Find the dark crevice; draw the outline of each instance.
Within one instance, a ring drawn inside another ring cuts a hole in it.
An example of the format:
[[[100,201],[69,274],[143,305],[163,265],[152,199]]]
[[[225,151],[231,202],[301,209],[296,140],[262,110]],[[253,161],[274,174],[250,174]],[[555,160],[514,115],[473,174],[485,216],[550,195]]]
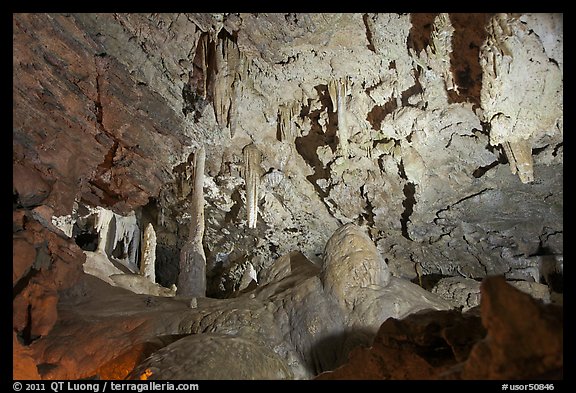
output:
[[[365,87],[365,91],[368,95],[369,94],[375,89],[380,86],[385,82],[381,80],[375,84],[366,88]]]
[[[397,102],[395,98],[391,97],[383,106],[379,105],[375,105],[372,109],[367,115],[367,121],[372,125],[372,129],[376,130],[380,130],[382,122],[387,115],[393,112],[397,109]]]
[[[30,303],[27,307],[27,318],[26,325],[21,333],[20,337],[22,341],[23,345],[28,346],[38,339],[41,336],[32,335],[32,306]]]
[[[410,217],[413,212],[413,206],[415,205],[416,201],[414,197],[415,193],[415,185],[412,182],[406,183],[403,189],[404,197],[405,197],[402,205],[405,209],[401,216],[402,236],[409,240],[412,240],[409,235],[407,225],[410,220]]]
[[[366,31],[366,36],[369,43],[367,46],[368,49],[374,52],[376,52],[375,46],[374,46],[373,42],[372,33],[369,26],[368,21],[369,17],[368,13],[363,15],[363,20]]]
[[[282,137],[281,126],[282,120],[280,110],[279,110],[277,114],[276,125],[276,137],[277,141],[282,142]]]
[[[451,276],[438,273],[432,273],[428,274],[424,274],[409,280],[415,284],[420,285],[420,281],[423,289],[430,291],[434,288],[441,279],[451,277]]]
[[[500,160],[497,160],[485,166],[478,167],[472,174],[475,178],[479,178],[483,176],[486,172],[500,164]]]
[[[224,221],[225,224],[229,223],[233,223],[237,218],[239,214],[240,210],[242,206],[242,202],[239,190],[239,188],[236,188],[231,195],[231,199],[235,202],[234,203],[229,212],[226,213]]]
[[[27,286],[31,279],[35,276],[38,271],[37,269],[31,268],[30,269],[27,273],[27,274],[20,278],[13,287],[13,299],[17,297]]]
[[[366,203],[366,207],[365,211],[366,212],[361,215],[363,219],[365,219],[369,227],[373,227],[375,226],[374,217],[374,207],[371,202],[365,189],[365,185],[362,185],[360,189],[360,193],[364,199]],[[369,234],[371,237],[370,233]]]
[[[547,149],[547,148],[551,145],[547,144],[545,146],[538,148],[533,148],[532,151],[532,156],[537,155],[541,153]]]
[[[558,155],[558,151],[562,148],[563,148],[563,142],[560,142],[560,143],[556,145],[553,151],[552,155],[555,157]]]
[[[409,98],[415,95],[421,94],[423,93],[423,89],[421,85],[419,80],[420,74],[420,70],[418,69],[414,69],[414,78],[415,82],[413,86],[410,87],[401,93],[401,98],[402,106],[411,106],[408,101]]]
[[[288,57],[288,58],[275,63],[275,64],[280,65],[286,65],[294,62],[298,60],[299,54],[294,55]]]
[[[458,92],[455,90],[447,90],[449,103],[469,102],[473,104],[473,109],[480,106],[480,93],[482,85],[482,70],[479,59],[480,48],[484,43],[487,36],[487,32],[485,28],[493,13],[450,13],[449,15],[454,31],[452,38],[452,51],[450,55],[451,72],[455,82],[458,87]]]
[[[307,180],[312,184],[323,202],[329,193],[325,191],[316,183],[320,179],[330,179],[330,171],[329,167],[324,167],[317,154],[318,147],[323,146],[329,146],[334,153],[337,147],[337,138],[336,133],[337,125],[337,115],[333,112],[333,108],[331,100],[329,96],[327,85],[317,85],[315,88],[318,94],[321,104],[321,108],[307,114],[311,122],[311,128],[308,135],[295,138],[295,146],[297,151],[307,163],[315,172],[311,175],[307,176]],[[319,122],[321,113],[326,110],[329,118],[324,131]]]
[[[486,188],[478,192],[467,196],[446,207],[446,208],[441,209],[436,212],[436,218],[434,219],[434,223],[437,223],[440,218],[440,214],[445,211],[450,210],[450,208],[459,204],[469,199],[477,196],[482,194],[487,191],[492,190],[492,188]]]
[[[377,161],[378,165],[379,168],[381,173],[385,173],[386,172],[384,166],[383,159],[383,155],[379,157]],[[376,143],[374,143],[374,148],[376,145]]]
[[[413,212],[414,205],[416,204],[415,195],[415,186],[413,182],[409,182],[406,174],[404,168],[403,162],[401,161],[398,166],[399,170],[399,174],[401,178],[407,181],[403,188],[404,199],[402,203],[404,210],[401,214],[401,220],[402,236],[409,240],[412,240],[409,235],[407,226],[411,216]]]
[[[411,13],[410,18],[412,26],[411,26],[407,41],[407,47],[413,49],[417,54],[430,44],[430,38],[432,30],[432,25],[437,13]]]
[[[392,138],[385,138],[381,139],[373,140],[373,148],[374,148],[379,144],[381,143],[386,144],[392,141],[394,142],[394,145],[395,147],[400,146],[400,140],[399,140]]]

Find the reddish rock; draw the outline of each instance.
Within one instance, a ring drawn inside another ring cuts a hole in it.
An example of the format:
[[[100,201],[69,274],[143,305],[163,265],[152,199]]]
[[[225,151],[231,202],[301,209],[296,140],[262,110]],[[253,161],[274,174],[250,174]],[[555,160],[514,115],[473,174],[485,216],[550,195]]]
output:
[[[18,209],[20,210],[14,210],[13,213],[13,233],[23,230],[25,221],[25,216],[26,210],[22,209]]]
[[[13,75],[15,83],[13,89],[13,139],[14,183],[24,207],[43,203],[53,208],[55,215],[70,214],[75,199],[79,196],[91,204],[110,207],[118,213],[123,214],[147,203],[150,196],[157,196],[162,185],[172,180],[173,152],[181,150],[183,144],[190,143],[189,138],[178,132],[185,128],[183,116],[167,105],[165,99],[134,79],[125,65],[105,53],[105,49],[79,23],[77,15],[13,14]]]
[[[464,365],[461,379],[561,379],[563,374],[563,307],[551,304],[545,305],[507,283],[502,276],[485,278],[481,286],[482,301],[481,306],[482,321],[488,332],[487,337],[476,345]]]
[[[385,321],[380,328],[371,348],[357,349],[352,352],[348,363],[332,372],[323,373],[316,379],[394,379],[398,380],[413,379],[436,379],[458,363],[461,359],[466,358],[473,344],[485,335],[479,317],[469,313],[465,314],[455,311],[438,311],[427,310],[410,315],[402,320],[398,320],[391,318]]]
[[[24,239],[23,238],[15,237],[13,240],[13,286],[23,277],[29,272],[35,260],[36,256],[36,251],[33,246]]]
[[[42,205],[37,207],[32,210],[38,217],[42,217],[46,222],[51,222],[52,217],[54,212],[53,209],[46,205]]]
[[[31,320],[30,333],[31,337],[46,336],[50,331],[56,322],[58,315],[57,309],[58,297],[57,292],[51,289],[45,290],[36,283],[31,292],[30,303],[31,308],[30,311],[31,315],[30,322]]]
[[[69,287],[74,284],[81,273],[85,255],[79,247],[70,239],[59,233],[54,232],[34,219],[32,212],[26,212],[21,220],[24,228],[13,235],[13,275],[14,289],[13,312],[13,329],[27,343],[39,336],[44,336],[48,334],[57,320],[57,312],[58,292]],[[30,275],[25,281],[21,279],[26,275]]]
[[[13,189],[18,195],[18,202],[24,207],[30,207],[40,204],[48,195],[50,191],[50,187],[38,172],[32,168],[15,162],[13,165]]]
[[[16,333],[13,333],[13,380],[37,380],[41,379],[37,369],[36,363],[32,356],[32,351],[18,342]]]
[[[502,380],[521,379],[563,379],[563,315],[561,306],[541,303],[507,283],[503,277],[486,277],[481,286],[481,319],[474,315],[476,308],[464,314],[453,311],[433,311],[413,314],[402,320],[389,319],[383,323],[371,348],[357,349],[352,352],[348,363],[333,371],[321,374],[316,379],[498,379]]]

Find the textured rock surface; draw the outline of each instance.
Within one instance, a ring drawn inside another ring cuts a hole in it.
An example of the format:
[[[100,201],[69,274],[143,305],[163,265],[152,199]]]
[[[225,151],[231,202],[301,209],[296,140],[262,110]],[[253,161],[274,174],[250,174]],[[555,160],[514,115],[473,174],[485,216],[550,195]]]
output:
[[[481,307],[482,322],[488,332],[487,337],[475,346],[464,366],[461,378],[466,379],[523,379],[546,378],[562,379],[563,373],[563,313],[561,307],[553,305],[543,306],[528,295],[508,285],[501,276],[484,280],[481,287],[483,300]]]
[[[563,328],[561,307],[553,305],[544,305],[506,283],[503,277],[486,278],[482,284],[481,319],[476,309],[463,314],[455,311],[423,311],[409,316],[401,320],[389,319],[382,324],[371,347],[354,350],[346,364],[333,371],[321,374],[317,379],[495,379],[502,380],[563,379]]]
[[[456,307],[462,307],[462,311],[464,312],[479,305],[481,300],[480,291],[480,282],[462,277],[451,277],[442,279],[436,284],[432,290],[432,292],[449,301]]]
[[[13,365],[12,376],[14,380],[36,380],[41,378],[38,372],[36,361],[33,356],[33,353],[19,342],[15,331],[13,334]]]
[[[370,348],[360,348],[353,351],[347,363],[334,371],[321,374],[317,379],[434,379],[462,360],[466,359],[474,343],[484,337],[485,332],[480,323],[480,318],[472,314],[462,314],[456,311],[441,311],[431,312],[414,313],[402,320],[390,319],[382,324],[375,339]]]
[[[414,278],[414,263],[421,263],[424,274],[461,275],[479,280],[487,274],[511,273],[522,265],[521,257],[537,254],[562,254],[562,160],[563,156],[562,89],[563,56],[562,15],[552,14],[414,14],[14,14],[14,169],[42,177],[32,198],[52,206],[57,217],[71,212],[74,199],[89,205],[105,205],[124,215],[146,205],[157,222],[159,281],[166,287],[176,282],[178,253],[189,232],[190,155],[199,144],[206,145],[206,251],[209,295],[223,297],[232,293],[248,260],[258,272],[281,255],[298,249],[311,261],[318,262],[327,239],[339,225],[349,222],[364,225],[387,259],[392,274]],[[247,228],[248,198],[242,173],[244,147],[251,144],[261,153],[257,228]],[[519,183],[506,164],[515,169],[530,165],[535,181],[525,184]],[[346,81],[339,108],[329,88],[336,80]],[[345,125],[348,153],[336,150]],[[229,103],[220,99],[224,91],[231,97]]]
[[[19,225],[14,225],[15,229],[13,235],[13,294],[13,328],[23,342],[27,345],[40,337],[48,335],[58,318],[57,305],[60,290],[64,290],[74,285],[81,272],[84,255],[80,248],[49,222],[29,211],[25,211]]]
[[[370,287],[357,300],[361,302],[354,310],[343,310],[338,305],[344,303],[343,294],[325,291],[319,277],[321,269],[298,254],[291,254],[277,260],[264,275],[270,281],[230,299],[190,298],[168,298],[137,294],[113,287],[99,279],[86,275],[74,286],[63,292],[59,307],[59,319],[50,335],[34,342],[30,346],[44,379],[71,379],[110,374],[111,365],[116,365],[127,374],[138,362],[142,362],[131,376],[137,378],[149,368],[152,373],[151,379],[238,378],[246,379],[309,378],[321,372],[333,369],[344,362],[350,350],[360,344],[369,344],[383,320],[389,317],[400,318],[423,309],[447,309],[450,305],[408,281],[394,278],[384,287]],[[355,255],[360,229],[348,226],[332,237],[343,240],[341,257],[332,256],[332,262],[339,264],[355,262],[359,265],[365,260]],[[356,276],[339,277],[339,281],[351,288],[367,279],[369,272],[358,271]],[[224,371],[222,361],[230,365],[245,362],[234,370]],[[369,252],[375,251],[375,245],[366,243]],[[69,349],[71,337],[75,337],[74,349]],[[250,353],[249,362],[245,364],[246,353]],[[182,362],[187,357],[194,360]]]
[[[479,281],[490,275],[503,275],[509,280],[526,281],[546,299],[544,283],[551,289],[551,301],[561,302],[563,263],[563,14],[324,14],[276,13],[44,14],[13,14],[13,243],[14,329],[25,347],[50,336],[59,319],[60,292],[76,282],[86,253],[104,250],[103,258],[90,260],[85,268],[118,285],[142,287],[139,278],[120,276],[138,271],[140,234],[151,222],[156,233],[156,290],[178,283],[180,250],[190,235],[194,154],[201,145],[207,150],[203,177],[205,228],[202,246],[206,262],[206,295],[243,303],[250,292],[259,298],[261,313],[250,318],[268,325],[275,317],[282,321],[268,348],[288,362],[293,377],[303,378],[346,360],[340,357],[355,343],[366,343],[385,317],[399,318],[439,300],[405,281],[428,277],[459,277]],[[335,269],[320,276],[326,242],[337,229],[351,222],[363,230],[362,242],[376,243],[377,250],[347,250],[345,255],[364,259],[359,265],[341,264],[350,276]],[[42,368],[40,375],[88,375],[123,355],[127,365],[168,343],[145,341],[118,346],[117,352],[96,357],[79,368],[70,358],[60,366]],[[108,228],[130,224],[111,244],[101,237],[108,233],[88,212],[107,208]],[[302,324],[304,330],[340,339],[319,344],[313,333],[294,338],[286,348],[281,344],[289,324]],[[285,304],[303,304],[301,311],[275,313],[265,307],[286,310]],[[311,309],[334,311],[321,325]],[[247,166],[244,154],[247,147],[259,157]],[[362,265],[388,270],[356,272]],[[359,327],[354,334],[342,334],[352,325]],[[338,348],[330,356],[321,346]],[[319,296],[331,287],[327,300]]]
[[[159,379],[176,380],[182,379],[193,380],[235,380],[292,379],[293,375],[278,355],[248,339],[229,335],[222,335],[211,333],[192,335],[182,339],[156,352],[142,363],[129,375],[127,379],[139,379],[142,374],[150,374],[147,379],[151,380],[155,379],[155,371],[162,370]]]

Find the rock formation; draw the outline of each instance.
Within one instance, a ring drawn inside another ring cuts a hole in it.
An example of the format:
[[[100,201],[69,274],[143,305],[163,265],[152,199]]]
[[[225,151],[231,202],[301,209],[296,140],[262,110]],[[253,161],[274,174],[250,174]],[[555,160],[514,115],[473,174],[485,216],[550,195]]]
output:
[[[347,363],[334,371],[321,374],[317,379],[449,379],[546,380],[563,378],[563,340],[562,309],[555,305],[544,305],[506,283],[502,276],[485,278],[482,284],[481,318],[473,311],[463,314],[453,311],[425,311],[413,314],[402,320],[390,319],[383,323],[371,347],[354,351]]]
[[[464,320],[481,300],[479,285],[488,276],[500,276],[549,305],[563,304],[563,14],[352,13],[66,13],[14,13],[13,20],[13,288],[14,374],[32,378],[139,377],[143,372],[150,378],[217,377],[214,370],[192,375],[185,365],[169,372],[163,356],[194,354],[194,364],[216,361],[198,355],[198,345],[212,345],[216,354],[227,346],[250,352],[256,361],[271,361],[258,375],[240,369],[237,378],[309,378],[343,364],[352,347],[369,344],[386,318],[402,319],[424,308],[462,308]],[[495,364],[506,360],[488,346],[471,352],[480,359],[489,351]],[[70,350],[69,339],[79,331],[92,340]],[[468,368],[462,377],[499,378],[496,368],[476,375]],[[447,364],[431,363],[420,376],[435,376]],[[147,357],[163,365],[148,376]],[[425,347],[444,343],[427,336]],[[558,366],[546,352],[546,367]],[[378,375],[403,377],[393,369]],[[239,353],[230,354],[229,363],[241,358]],[[459,320],[455,309],[445,318]]]
[[[190,216],[191,218],[188,239],[183,246],[180,253],[180,269],[178,277],[177,294],[185,296],[205,296],[206,292],[206,259],[203,246],[203,241],[205,224],[204,219],[204,195],[203,186],[204,182],[205,150],[202,145],[194,155],[192,198]]]

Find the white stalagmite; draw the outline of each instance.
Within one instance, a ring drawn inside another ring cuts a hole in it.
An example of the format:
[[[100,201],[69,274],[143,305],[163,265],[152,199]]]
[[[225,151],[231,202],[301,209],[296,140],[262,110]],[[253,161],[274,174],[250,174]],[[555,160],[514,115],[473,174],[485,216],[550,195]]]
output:
[[[246,196],[247,210],[248,228],[255,228],[256,226],[258,211],[258,201],[260,177],[260,172],[261,152],[252,144],[245,147],[243,152],[244,154],[244,163],[245,167],[244,174],[246,186]]]
[[[187,241],[181,249],[180,258],[180,272],[178,277],[177,290],[178,295],[190,297],[204,297],[206,294],[206,260],[203,245],[203,239],[205,226],[204,217],[204,196],[203,192],[204,178],[204,170],[206,154],[204,146],[201,146],[195,154],[194,161],[193,176],[194,180],[192,194],[191,209],[190,213],[191,217],[189,236]]]
[[[338,122],[337,134],[338,138],[338,149],[340,154],[345,156],[348,154],[349,140],[349,131],[346,122],[346,96],[348,93],[348,86],[349,81],[347,77],[343,79],[333,80],[330,81],[328,86],[329,94],[333,104],[334,110],[337,114]]]
[[[156,238],[156,234],[152,223],[149,223],[146,227],[144,231],[142,245],[142,256],[140,266],[140,273],[154,283],[156,281],[155,276]]]

